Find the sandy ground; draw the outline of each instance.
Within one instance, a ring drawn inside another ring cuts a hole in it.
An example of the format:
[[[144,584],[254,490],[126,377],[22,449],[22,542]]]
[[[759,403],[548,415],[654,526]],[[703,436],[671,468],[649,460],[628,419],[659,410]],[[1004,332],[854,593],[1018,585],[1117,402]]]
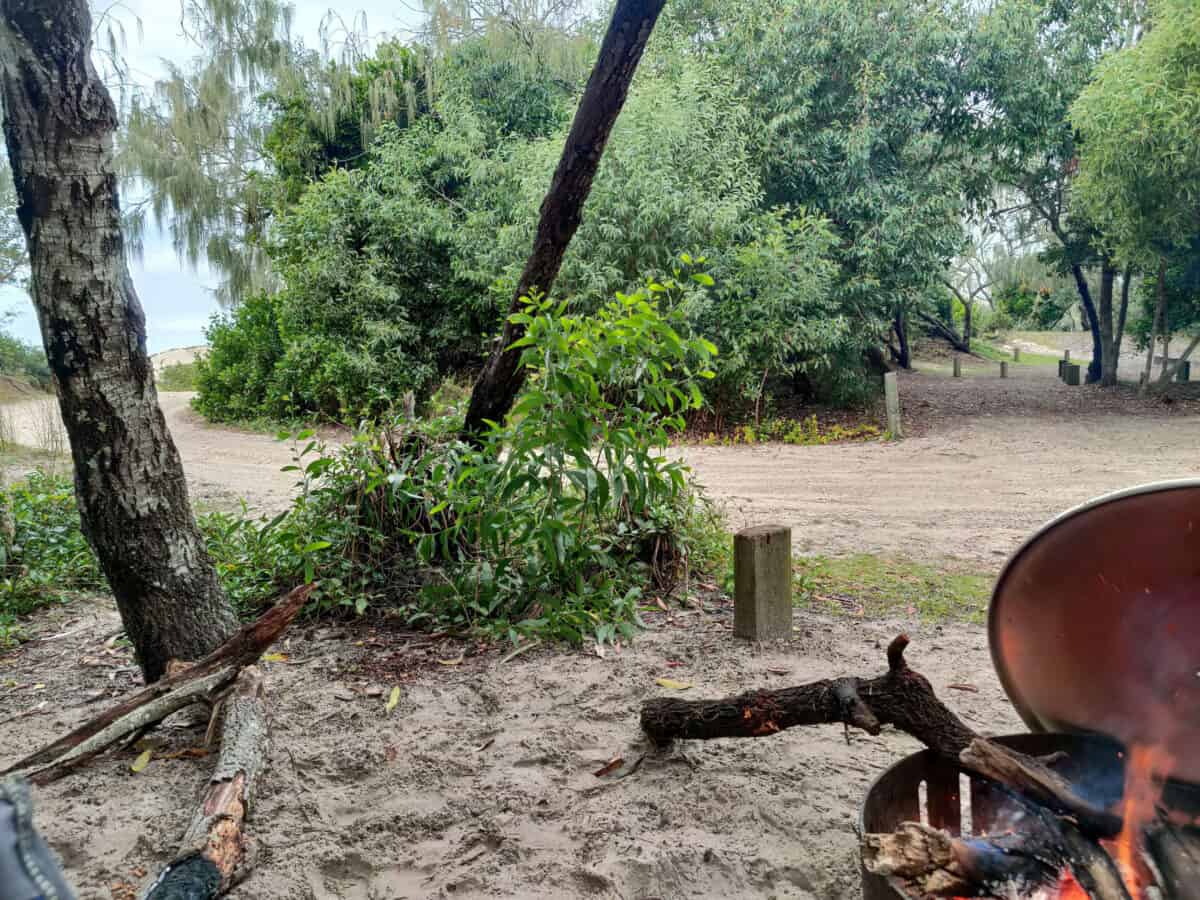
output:
[[[840,900],[859,896],[856,823],[858,806],[873,778],[919,745],[902,733],[844,735],[840,725],[794,729],[769,738],[688,743],[676,752],[647,756],[637,770],[623,776],[642,753],[637,718],[642,699],[668,692],[655,684],[661,676],[695,684],[687,696],[714,696],[847,674],[875,675],[885,668],[883,647],[903,626],[915,636],[908,659],[973,726],[989,732],[1022,730],[991,671],[982,630],[965,626],[926,628],[912,622],[867,622],[799,616],[795,641],[757,648],[731,639],[728,605],[651,619],[652,629],[632,647],[606,654],[534,650],[506,663],[492,650],[447,667],[465,648],[398,633],[301,625],[283,648],[289,659],[267,665],[275,719],[270,767],[252,819],[262,849],[257,869],[231,896],[245,900],[460,897],[730,898],[761,897]],[[130,771],[137,749],[102,757],[80,773],[36,793],[37,820],[85,898],[117,898],[171,856],[212,759],[156,759],[139,775]],[[136,671],[124,650],[105,650],[104,638],[120,627],[110,605],[80,603],[40,618],[37,629],[45,638],[0,659],[0,766],[65,732],[136,681]],[[164,728],[162,754],[198,744],[203,726]],[[627,763],[611,777],[592,774],[618,755]],[[396,683],[403,699],[389,716],[384,699]],[[949,684],[974,685],[978,694],[948,689]]]

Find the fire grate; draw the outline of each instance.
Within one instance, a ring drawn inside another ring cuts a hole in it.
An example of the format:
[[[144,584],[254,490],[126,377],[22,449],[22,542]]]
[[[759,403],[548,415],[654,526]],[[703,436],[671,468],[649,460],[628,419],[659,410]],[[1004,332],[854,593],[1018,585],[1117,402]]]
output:
[[[861,833],[891,833],[906,821],[920,822],[959,836],[978,836],[1010,830],[1020,807],[989,782],[966,775],[954,764],[929,749],[908,756],[885,771],[868,790],[860,814]],[[1107,808],[1121,801],[1124,778],[1123,752],[1120,744],[1102,737],[1059,734],[1022,734],[996,738],[996,742],[1032,756],[1064,752],[1069,756],[1056,768],[1094,802]],[[911,900],[911,896],[899,880],[871,874],[864,868],[862,872],[863,900]],[[1172,809],[1194,815],[1200,813],[1200,788],[1175,782],[1167,785],[1160,802]]]

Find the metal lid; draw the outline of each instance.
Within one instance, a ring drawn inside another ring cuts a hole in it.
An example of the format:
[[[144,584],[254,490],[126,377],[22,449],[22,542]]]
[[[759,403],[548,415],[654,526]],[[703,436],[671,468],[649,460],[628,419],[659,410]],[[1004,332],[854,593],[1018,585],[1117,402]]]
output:
[[[1052,520],[1024,544],[1007,563],[995,587],[989,611],[989,639],[994,666],[1009,697],[1028,726],[1035,731],[1086,731],[1104,733],[1127,745],[1150,744],[1171,754],[1173,776],[1200,783],[1200,479],[1145,485],[1095,499]]]

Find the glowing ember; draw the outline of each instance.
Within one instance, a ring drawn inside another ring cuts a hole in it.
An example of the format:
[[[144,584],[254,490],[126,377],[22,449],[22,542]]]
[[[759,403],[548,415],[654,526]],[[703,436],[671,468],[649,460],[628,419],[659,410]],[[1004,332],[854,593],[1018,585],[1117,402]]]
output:
[[[1070,873],[1066,872],[1062,876],[1059,883],[1056,896],[1058,900],[1088,900],[1088,894],[1078,883]]]

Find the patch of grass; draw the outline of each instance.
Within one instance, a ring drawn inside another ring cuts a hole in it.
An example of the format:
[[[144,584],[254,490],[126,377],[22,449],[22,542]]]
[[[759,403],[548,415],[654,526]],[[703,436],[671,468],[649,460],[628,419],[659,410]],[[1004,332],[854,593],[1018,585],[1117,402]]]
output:
[[[982,340],[975,340],[972,345],[973,352],[986,359],[997,362],[1003,361],[1018,365],[1056,366],[1060,357],[1051,355],[1032,353],[1022,350],[1019,361],[1014,363],[1013,354],[1009,351]]]
[[[166,366],[157,376],[156,380],[158,389],[165,392],[196,392],[197,362],[179,363]]]
[[[811,557],[796,558],[793,585],[796,605],[824,612],[872,618],[919,615],[923,620],[935,622],[954,621],[983,623],[993,583],[992,577],[956,564],[935,565],[868,554],[860,554],[845,558]]]

